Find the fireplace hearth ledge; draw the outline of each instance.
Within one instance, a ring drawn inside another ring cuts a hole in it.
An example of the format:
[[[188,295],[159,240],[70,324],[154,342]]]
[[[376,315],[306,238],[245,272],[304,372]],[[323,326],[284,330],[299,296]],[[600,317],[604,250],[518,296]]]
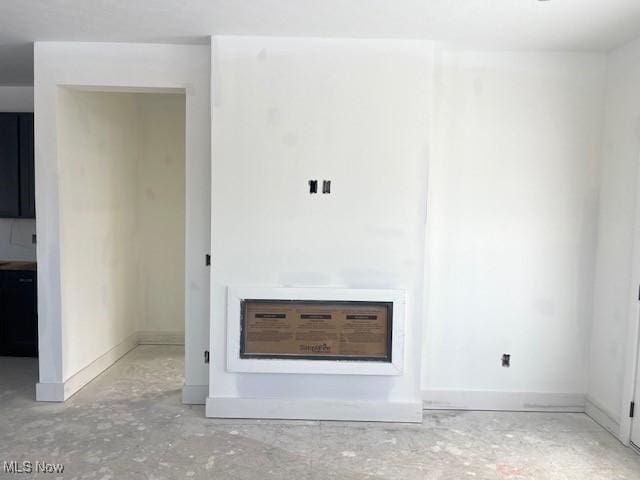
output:
[[[208,397],[206,403],[206,416],[212,418],[263,419],[314,420],[380,422],[415,423],[422,423],[423,402],[355,401],[304,399],[247,398],[227,397]]]

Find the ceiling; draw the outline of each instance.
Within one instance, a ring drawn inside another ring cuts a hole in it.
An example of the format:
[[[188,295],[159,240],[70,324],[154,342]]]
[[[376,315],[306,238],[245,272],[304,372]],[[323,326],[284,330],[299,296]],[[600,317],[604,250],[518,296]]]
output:
[[[205,43],[211,34],[264,35],[342,37],[424,38],[453,43],[473,49],[606,51],[640,35],[640,0],[298,0],[0,0],[0,84],[8,85],[31,84],[33,80],[33,64],[32,42],[40,40]]]

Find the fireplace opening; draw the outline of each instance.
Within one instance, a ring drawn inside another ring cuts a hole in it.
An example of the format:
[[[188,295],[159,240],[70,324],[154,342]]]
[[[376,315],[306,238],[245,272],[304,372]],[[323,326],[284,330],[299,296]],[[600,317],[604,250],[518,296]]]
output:
[[[274,359],[362,361],[392,362],[392,344],[393,302],[299,300],[243,299],[241,303],[240,359]]]

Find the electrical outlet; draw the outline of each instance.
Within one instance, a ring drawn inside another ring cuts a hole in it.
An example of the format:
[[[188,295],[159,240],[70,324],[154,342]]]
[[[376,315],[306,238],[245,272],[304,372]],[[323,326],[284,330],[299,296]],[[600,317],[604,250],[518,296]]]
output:
[[[510,361],[511,355],[506,353],[502,355],[502,359],[501,360],[502,367],[509,368],[510,366]]]

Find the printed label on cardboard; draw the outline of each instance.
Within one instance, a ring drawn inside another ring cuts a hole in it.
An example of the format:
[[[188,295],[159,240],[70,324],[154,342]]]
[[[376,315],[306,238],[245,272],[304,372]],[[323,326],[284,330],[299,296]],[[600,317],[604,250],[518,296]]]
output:
[[[310,358],[374,360],[390,361],[392,306],[391,302],[345,302],[244,300],[242,307],[242,333],[241,358]]]

